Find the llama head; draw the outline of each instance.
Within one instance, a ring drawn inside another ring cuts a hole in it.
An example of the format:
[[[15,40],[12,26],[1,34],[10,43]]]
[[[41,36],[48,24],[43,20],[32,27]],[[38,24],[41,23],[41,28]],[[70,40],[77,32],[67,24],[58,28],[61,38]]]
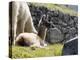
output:
[[[54,27],[53,23],[52,22],[48,20],[48,15],[43,14],[41,17],[40,22],[39,20],[38,28],[41,26],[45,26],[47,28],[51,27],[50,26]]]

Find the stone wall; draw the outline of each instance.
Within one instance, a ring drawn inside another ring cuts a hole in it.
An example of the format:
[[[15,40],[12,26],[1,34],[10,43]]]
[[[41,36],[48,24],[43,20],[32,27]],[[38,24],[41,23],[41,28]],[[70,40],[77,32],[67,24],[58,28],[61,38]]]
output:
[[[76,16],[70,16],[69,14],[65,14],[57,10],[50,10],[45,7],[41,6],[37,7],[39,6],[34,6],[30,4],[30,6],[29,4],[30,9],[34,24],[36,29],[38,30],[37,26],[42,14],[44,14],[48,16],[47,19],[48,21],[53,23],[55,26],[55,27],[50,26],[47,32],[46,42],[47,41],[51,43],[59,42],[63,42],[72,38],[76,36],[78,36],[78,17]],[[54,37],[51,37],[52,36]]]

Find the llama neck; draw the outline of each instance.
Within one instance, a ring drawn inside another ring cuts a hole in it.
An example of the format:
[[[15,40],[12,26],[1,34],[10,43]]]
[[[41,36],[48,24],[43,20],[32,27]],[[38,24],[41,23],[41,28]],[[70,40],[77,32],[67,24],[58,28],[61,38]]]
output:
[[[38,33],[38,36],[43,40],[45,40],[46,36],[47,28],[44,26],[40,26]]]

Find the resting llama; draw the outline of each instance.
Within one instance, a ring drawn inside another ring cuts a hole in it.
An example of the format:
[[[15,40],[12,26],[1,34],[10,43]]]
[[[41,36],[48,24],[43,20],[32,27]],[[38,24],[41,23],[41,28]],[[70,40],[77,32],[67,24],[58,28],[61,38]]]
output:
[[[27,32],[19,34],[17,38],[16,39],[16,43],[14,44],[19,45],[27,46],[34,47],[43,48],[48,45],[45,43],[45,41],[47,29],[46,25],[43,23],[42,18],[46,17],[43,15],[41,18],[40,22],[38,26],[39,26],[39,29],[38,34],[32,33],[27,33]],[[42,24],[43,25],[40,24],[41,22]]]

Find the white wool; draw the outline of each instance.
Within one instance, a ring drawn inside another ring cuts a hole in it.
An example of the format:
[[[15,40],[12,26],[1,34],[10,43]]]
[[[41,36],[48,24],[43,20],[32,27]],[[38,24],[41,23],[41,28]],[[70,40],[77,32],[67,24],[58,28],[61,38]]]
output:
[[[28,32],[32,33],[30,32],[34,33],[37,33],[36,29],[35,29],[31,15],[29,8],[26,2],[20,1],[15,1],[17,2],[13,1],[12,4],[12,34],[14,42],[15,45],[15,40],[16,36],[20,34],[20,33],[24,33],[24,31]],[[20,22],[19,25],[16,23]],[[16,29],[19,28],[18,30]],[[24,30],[24,29],[25,29],[26,30]],[[17,33],[16,34],[16,32],[17,32]]]

